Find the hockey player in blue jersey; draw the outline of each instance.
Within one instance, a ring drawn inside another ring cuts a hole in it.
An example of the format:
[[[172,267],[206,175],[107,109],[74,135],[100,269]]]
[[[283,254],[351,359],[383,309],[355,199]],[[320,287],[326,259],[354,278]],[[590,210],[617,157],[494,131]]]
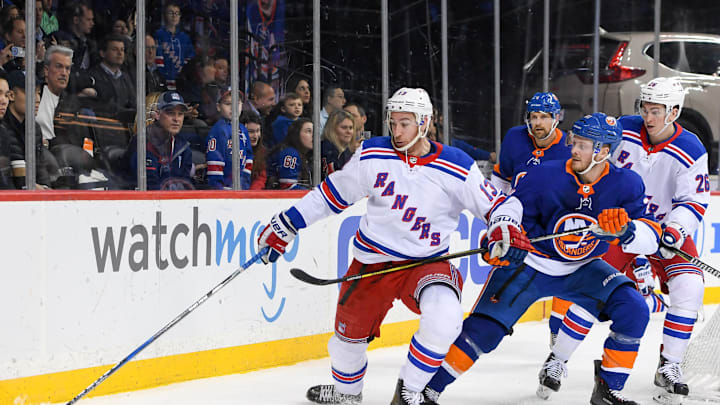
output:
[[[566,134],[557,127],[560,121],[561,105],[556,95],[550,92],[537,92],[527,102],[527,109],[524,126],[517,126],[510,129],[506,134],[503,140],[499,159],[494,168],[491,179],[494,185],[506,193],[510,192],[516,180],[523,177],[528,171],[546,161],[559,160],[565,161],[570,158],[570,149],[566,139]],[[564,315],[572,303],[555,297],[552,302],[552,310],[549,322],[551,348],[554,343]]]
[[[654,254],[640,260],[631,253],[612,246],[603,258],[616,269],[639,281],[639,287],[649,292],[654,286],[653,273],[657,273],[663,292],[669,294],[669,304],[663,328],[663,342],[660,349],[660,359],[654,382],[668,393],[655,398],[662,402],[677,402],[689,393],[689,387],[683,380],[680,366],[690,339],[697,314],[703,303],[704,286],[702,270],[668,250],[667,246],[678,248],[697,258],[697,249],[691,236],[698,227],[708,205],[710,194],[707,165],[707,153],[696,135],[682,128],[676,121],[682,110],[685,92],[678,80],[671,78],[657,78],[642,86],[638,107],[639,115],[622,117],[618,120],[623,126],[623,139],[610,160],[617,166],[632,170],[640,175],[644,182],[648,199],[647,212],[654,215],[663,226],[660,250]],[[594,321],[593,317],[578,312],[571,317],[566,316],[551,357],[559,355],[564,361],[544,364],[542,373],[553,374],[558,387],[567,361],[589,331]]]
[[[221,94],[217,104],[217,109],[220,114],[220,118],[211,129],[206,140],[207,179],[210,186],[216,189],[232,189],[233,180],[232,157],[232,99],[230,89],[226,88]],[[238,135],[239,141],[238,149],[239,153],[239,166],[237,171],[240,175],[240,186],[243,191],[250,188],[250,179],[253,163],[253,154],[249,139],[248,132],[244,125],[239,123],[239,131]],[[242,112],[242,103],[238,103],[239,114]]]
[[[557,97],[553,93],[547,92],[545,93],[536,93],[527,101],[526,125],[513,127],[508,131],[503,139],[499,158],[493,169],[491,180],[495,186],[504,192],[509,194],[516,176],[522,177],[531,168],[538,165],[542,162],[553,160],[567,160],[570,156],[570,149],[565,141],[565,133],[557,128],[560,118],[561,106]]]
[[[606,161],[622,139],[622,130],[614,118],[596,112],[577,121],[571,130],[572,156],[570,160],[546,162],[530,171],[518,182],[514,191],[506,200],[494,208],[490,216],[487,243],[491,258],[504,255],[507,246],[496,238],[505,228],[522,226],[530,238],[590,226],[593,231],[536,243],[522,262],[494,268],[471,314],[464,322],[462,332],[449,351],[441,367],[428,385],[425,393],[435,402],[445,387],[470,368],[480,355],[494,350],[503,338],[532,303],[545,296],[559,296],[581,306],[598,318],[612,320],[611,332],[605,342],[602,360],[595,360],[595,387],[591,396],[591,404],[637,404],[620,394],[632,368],[649,318],[647,306],[631,280],[600,259],[610,244],[620,245],[624,251],[639,254],[652,254],[658,249],[659,227],[645,211],[643,180],[633,172],[617,168]]]
[[[459,214],[465,208],[482,220],[504,196],[483,176],[472,158],[457,148],[428,141],[426,136],[432,115],[432,105],[425,89],[401,88],[386,103],[386,119],[392,136],[372,138],[363,142],[343,169],[332,173],[319,185],[292,207],[274,216],[258,238],[258,248],[271,247],[265,262],[276,261],[299,230],[335,213],[339,213],[357,201],[367,198],[367,211],[362,218],[353,242],[353,261],[346,274],[350,275],[381,270],[412,261],[443,255],[448,252],[450,238],[457,228]],[[462,276],[447,260],[415,267],[411,269],[342,283],[336,310],[334,334],[328,344],[334,384],[311,387],[306,395],[311,402],[325,404],[357,404],[361,402],[364,377],[367,367],[367,350],[369,342],[380,335],[380,325],[395,299],[401,300],[409,309],[420,315],[419,328],[411,340],[407,360],[400,372],[392,405],[420,405],[426,402],[423,390],[459,333],[462,325],[462,308],[460,304]],[[494,242],[503,244],[506,249],[499,257],[508,260],[531,245],[518,225],[508,224],[496,233]]]

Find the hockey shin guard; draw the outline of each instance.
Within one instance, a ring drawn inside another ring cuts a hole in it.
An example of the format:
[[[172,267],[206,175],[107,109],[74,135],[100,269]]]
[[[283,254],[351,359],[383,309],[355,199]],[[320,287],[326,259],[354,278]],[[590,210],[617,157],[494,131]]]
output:
[[[444,391],[445,387],[453,382],[471,367],[481,354],[488,353],[496,348],[499,343],[507,333],[505,327],[490,318],[473,314],[464,321],[462,331],[451,347],[439,370],[428,383],[429,387],[438,392]]]
[[[622,390],[636,359],[641,339],[644,334],[649,318],[649,313],[643,298],[636,289],[626,284],[619,287],[610,295],[603,312],[612,320],[610,336],[605,340],[600,375],[607,383],[609,388],[615,390]]]
[[[574,352],[587,335],[596,319],[587,311],[578,305],[573,304],[566,313],[561,325],[556,342],[552,350],[556,357],[564,361],[568,361]]]
[[[451,344],[459,335],[462,325],[462,308],[458,297],[452,289],[442,284],[433,284],[426,287],[422,290],[419,302],[421,313],[419,328],[411,340],[407,360],[400,373],[400,377],[403,381],[405,386],[414,391],[418,392],[423,390],[431,378],[437,371],[446,355]]]
[[[701,276],[694,274],[680,274],[667,281],[670,299],[670,306],[667,311],[663,329],[663,337],[662,356],[672,362],[681,362],[687,349],[697,316],[698,311],[702,305],[702,301],[704,290],[704,284]]]
[[[341,393],[355,395],[362,393],[363,384],[363,380],[367,367],[367,357],[366,353],[368,345],[367,343],[350,343],[342,340],[333,334],[328,343],[328,349],[331,359],[332,374],[335,384],[336,389]]]

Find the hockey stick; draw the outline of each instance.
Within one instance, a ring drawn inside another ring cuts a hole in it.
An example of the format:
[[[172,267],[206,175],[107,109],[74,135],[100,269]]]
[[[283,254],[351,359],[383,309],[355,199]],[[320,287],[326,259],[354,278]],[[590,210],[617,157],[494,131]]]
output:
[[[446,255],[433,257],[399,266],[371,272],[342,277],[334,279],[323,279],[317,278],[300,269],[294,268],[290,270],[291,275],[297,279],[304,282],[315,285],[328,285],[370,277],[413,268],[422,265],[487,252],[487,248],[477,248]],[[581,228],[538,237],[529,240],[533,243],[578,233],[592,231],[597,228],[597,224]]]
[[[720,279],[720,270],[714,268],[695,257],[677,248],[668,246],[662,246],[671,251],[685,260],[716,277]]]
[[[267,252],[268,248],[266,247],[249,259],[241,266],[202,297],[192,304],[180,314],[132,352],[85,389],[79,394],[65,404],[72,405],[96,387],[143,350],[149,345],[170,329],[222,288],[257,261]]]

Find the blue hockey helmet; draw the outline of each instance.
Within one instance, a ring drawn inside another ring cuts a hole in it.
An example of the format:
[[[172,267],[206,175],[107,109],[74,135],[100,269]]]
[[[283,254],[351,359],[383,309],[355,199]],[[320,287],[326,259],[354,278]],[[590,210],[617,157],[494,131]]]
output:
[[[614,152],[622,139],[622,126],[615,117],[607,115],[601,112],[597,112],[590,115],[587,115],[575,122],[571,130],[572,134],[595,141],[595,148],[598,152],[601,146],[605,144],[610,144],[610,155]]]
[[[550,92],[537,92],[527,101],[527,113],[536,112],[544,112],[552,114],[554,116],[561,111],[561,106],[556,95]]]

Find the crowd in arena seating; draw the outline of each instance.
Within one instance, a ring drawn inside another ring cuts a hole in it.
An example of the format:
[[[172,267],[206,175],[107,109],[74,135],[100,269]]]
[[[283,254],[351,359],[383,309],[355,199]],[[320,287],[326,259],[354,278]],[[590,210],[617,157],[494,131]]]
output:
[[[34,58],[24,54],[25,30],[24,4],[3,1],[0,11],[0,189],[21,189],[25,187],[25,65],[27,60],[36,63],[36,181],[38,189],[137,189],[136,18],[133,1],[114,2],[99,9],[96,1],[36,0],[37,45]],[[161,16],[147,23],[145,36],[146,122],[147,135],[146,162],[148,189],[232,189],[232,143],[229,51],[221,46],[208,46],[208,39],[194,35],[194,15],[183,19],[183,13],[202,13],[183,3],[163,1]],[[313,136],[321,136],[322,177],[342,168],[362,141],[371,136],[365,129],[367,116],[363,107],[355,102],[347,103],[341,86],[331,84],[323,88],[319,127],[313,129],[310,79],[297,73],[282,81],[257,79],[250,80],[241,72],[243,87],[240,91],[239,169],[241,189],[306,189],[312,185]],[[269,20],[276,11],[263,8],[264,2],[257,2],[256,11]],[[241,70],[249,71],[247,51],[240,64]]]

